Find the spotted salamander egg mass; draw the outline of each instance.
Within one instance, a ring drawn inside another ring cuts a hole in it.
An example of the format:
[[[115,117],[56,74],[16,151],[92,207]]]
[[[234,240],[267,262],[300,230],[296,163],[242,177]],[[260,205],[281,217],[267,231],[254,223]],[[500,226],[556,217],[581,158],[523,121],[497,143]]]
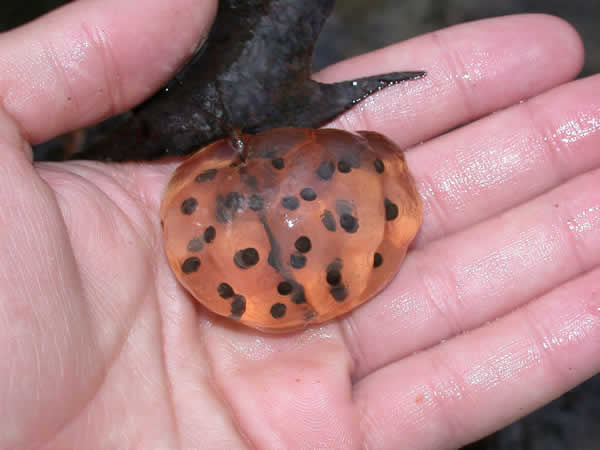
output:
[[[327,321],[351,311],[381,291],[395,276],[421,223],[422,208],[419,196],[400,149],[382,135],[365,131],[354,133],[331,129],[278,128],[257,135],[242,135],[247,159],[243,162],[229,139],[217,141],[193,155],[177,168],[166,189],[161,206],[164,243],[169,263],[179,281],[201,304],[215,313],[265,331],[288,331]]]

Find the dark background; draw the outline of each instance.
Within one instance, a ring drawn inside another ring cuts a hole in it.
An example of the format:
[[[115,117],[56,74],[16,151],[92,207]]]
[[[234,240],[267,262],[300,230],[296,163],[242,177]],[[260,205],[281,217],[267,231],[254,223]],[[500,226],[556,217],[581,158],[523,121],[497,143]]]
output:
[[[314,59],[315,70],[333,62],[424,33],[462,22],[507,14],[541,12],[557,15],[571,22],[585,39],[586,61],[581,77],[600,72],[600,0],[488,0],[484,2],[475,0],[338,0],[336,8],[321,36]],[[600,420],[600,375],[559,398],[549,405],[485,439],[464,448],[470,450],[591,450],[600,449],[600,427],[596,426]],[[32,19],[44,12],[66,2],[62,0],[24,0],[18,1],[0,0],[0,31],[6,30]]]

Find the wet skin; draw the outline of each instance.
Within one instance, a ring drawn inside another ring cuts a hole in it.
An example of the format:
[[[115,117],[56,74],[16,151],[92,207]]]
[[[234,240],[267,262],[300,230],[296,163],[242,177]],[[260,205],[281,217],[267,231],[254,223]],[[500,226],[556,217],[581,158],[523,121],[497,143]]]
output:
[[[322,82],[339,80],[408,67],[426,67],[429,75],[421,82],[389,88],[330,125],[338,128],[379,130],[404,149],[424,205],[423,226],[401,271],[384,292],[343,319],[315,329],[284,336],[269,336],[230,325],[195,303],[175,279],[163,255],[158,211],[162,190],[178,161],[119,165],[90,162],[32,164],[29,145],[133,106],[166,81],[199,41],[198,24],[208,29],[216,4],[206,1],[204,12],[190,8],[192,1],[138,2],[89,1],[74,3],[48,17],[0,37],[1,138],[0,219],[0,387],[4,414],[0,426],[0,448],[292,448],[300,442],[311,448],[455,448],[497,429],[545,403],[598,372],[600,248],[600,152],[600,78],[572,81],[582,64],[582,45],[573,30],[560,20],[544,16],[507,17],[450,28],[336,65],[317,75]],[[175,41],[163,41],[170,31]]]

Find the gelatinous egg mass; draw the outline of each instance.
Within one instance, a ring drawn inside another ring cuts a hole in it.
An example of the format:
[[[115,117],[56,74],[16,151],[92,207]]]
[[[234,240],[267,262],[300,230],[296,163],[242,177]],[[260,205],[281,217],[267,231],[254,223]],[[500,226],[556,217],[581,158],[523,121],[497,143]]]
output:
[[[400,150],[384,136],[373,132],[352,133],[331,129],[279,128],[256,135],[243,135],[244,149],[243,162],[229,139],[218,141],[197,152],[177,168],[167,187],[161,206],[164,243],[169,263],[181,284],[204,306],[215,313],[265,331],[286,331],[329,320],[351,311],[381,291],[395,276],[421,223],[422,209],[420,198]]]

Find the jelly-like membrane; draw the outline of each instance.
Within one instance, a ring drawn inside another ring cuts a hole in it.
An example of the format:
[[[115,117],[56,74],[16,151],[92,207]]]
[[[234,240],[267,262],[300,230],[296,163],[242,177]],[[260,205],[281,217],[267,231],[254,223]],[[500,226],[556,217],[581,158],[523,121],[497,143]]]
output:
[[[385,137],[373,132],[352,133],[331,129],[279,128],[256,135],[242,135],[247,159],[243,162],[229,139],[220,140],[195,153],[177,168],[167,187],[161,204],[164,244],[169,263],[181,284],[204,306],[215,313],[265,331],[288,331],[327,321],[351,311],[381,291],[395,276],[420,225],[422,216],[421,201],[401,151]]]

